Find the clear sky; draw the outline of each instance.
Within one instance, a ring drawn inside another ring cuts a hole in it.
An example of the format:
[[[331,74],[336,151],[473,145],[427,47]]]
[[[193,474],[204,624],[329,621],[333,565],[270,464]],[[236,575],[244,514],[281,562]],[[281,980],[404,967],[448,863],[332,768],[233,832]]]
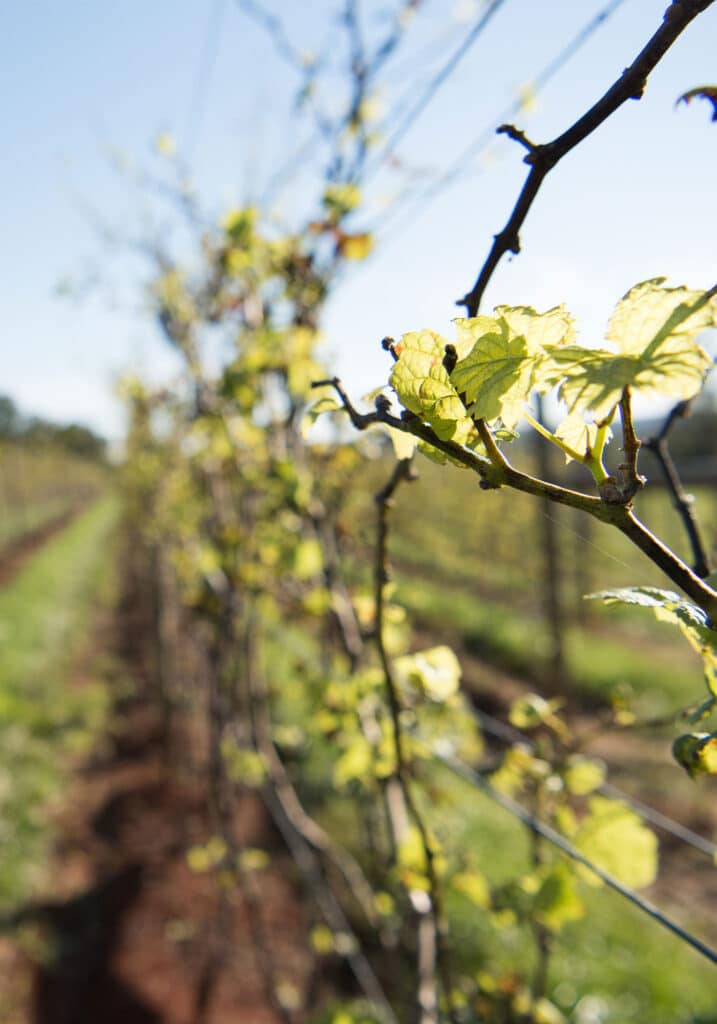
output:
[[[0,5],[0,113],[4,142],[0,173],[2,204],[2,393],[8,393],[26,410],[56,418],[81,420],[114,437],[122,433],[122,412],[112,395],[113,380],[127,368],[159,377],[172,372],[172,361],[146,312],[141,285],[146,269],[139,258],[101,238],[98,223],[139,238],[162,214],[131,182],[134,168],[153,165],[152,142],[160,132],[172,132],[208,209],[216,212],[255,197],[281,158],[302,135],[290,110],[295,81],[263,32],[239,10],[236,0],[27,0]],[[628,103],[550,175],[525,224],[522,255],[503,264],[493,279],[485,304],[531,303],[540,309],[564,300],[578,316],[585,337],[596,341],[616,299],[637,281],[660,273],[693,286],[710,286],[717,276],[716,232],[717,128],[704,101],[675,109],[675,99],[688,88],[717,81],[717,4],[689,27],[651,77],[644,100]],[[451,335],[454,300],[471,286],[494,233],[504,225],[526,171],[518,145],[501,139],[440,196],[399,220],[367,263],[351,269],[328,307],[324,330],[333,365],[357,395],[384,381],[388,367],[378,339],[426,326]],[[451,166],[465,144],[499,122],[501,112],[607,0],[508,0],[398,149],[410,164],[436,172]],[[537,107],[515,119],[538,142],[559,134],[610,85],[659,25],[667,0],[626,0],[540,95]],[[382,101],[387,110],[400,95],[412,96],[469,29],[469,0],[423,0],[406,47],[390,67]],[[296,47],[313,51],[326,36],[337,0],[266,0],[264,6],[281,16]],[[66,278],[100,281],[82,302],[57,298],[57,285]],[[371,187],[376,211],[399,185],[385,171]],[[282,201],[288,210],[298,197],[289,189]]]

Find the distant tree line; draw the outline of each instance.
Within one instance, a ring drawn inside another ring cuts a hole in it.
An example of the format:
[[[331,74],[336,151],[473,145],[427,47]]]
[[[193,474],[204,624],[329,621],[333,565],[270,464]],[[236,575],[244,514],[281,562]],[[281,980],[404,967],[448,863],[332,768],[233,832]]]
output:
[[[91,460],[102,461],[106,458],[106,440],[87,427],[76,423],[58,424],[37,416],[29,416],[22,413],[11,398],[0,394],[0,441],[10,440],[34,446],[43,446],[54,445],[66,451]]]

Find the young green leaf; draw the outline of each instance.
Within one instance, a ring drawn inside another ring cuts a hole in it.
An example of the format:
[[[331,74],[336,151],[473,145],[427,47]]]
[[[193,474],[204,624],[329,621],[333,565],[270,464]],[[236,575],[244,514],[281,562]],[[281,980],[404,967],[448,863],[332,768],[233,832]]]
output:
[[[496,308],[494,317],[481,316],[456,320],[459,349],[471,348],[453,371],[452,380],[458,391],[464,393],[468,402],[472,403],[470,411],[473,416],[487,420],[502,419],[504,426],[510,430],[520,421],[524,406],[534,389],[547,390],[553,378],[545,375],[545,356],[549,348],[558,348],[574,340],[575,332],[572,319],[563,306],[553,308],[542,314],[527,306],[501,306]]]
[[[539,313],[530,306],[497,306],[494,312],[496,317],[503,318],[508,324],[513,335],[524,337],[529,353],[535,357],[543,355],[549,348],[574,343],[577,334],[574,324],[574,319],[563,304],[552,308],[543,313]]]
[[[622,802],[597,796],[590,799],[590,813],[583,820],[572,842],[591,861],[627,885],[636,888],[647,886],[653,882],[657,873],[657,841],[655,836],[643,823],[637,814]],[[595,884],[600,884],[599,878],[587,870],[586,879]]]
[[[582,756],[576,755],[569,759],[563,774],[563,778],[567,789],[571,793],[577,795],[586,795],[596,790],[604,783],[606,775],[605,765],[600,761]]]
[[[685,769],[693,779],[701,774],[717,774],[717,733],[692,733],[680,736],[673,743],[672,752],[674,757]]]
[[[444,440],[453,439],[457,432],[459,423],[463,421],[465,433],[471,428],[472,424],[444,365],[446,340],[433,332],[425,330],[404,335],[394,349],[399,356],[391,374],[390,383],[404,407],[429,422],[439,437]]]
[[[450,379],[457,390],[465,395],[472,416],[487,420],[494,420],[500,417],[509,429],[518,423],[522,415],[523,407],[530,395],[534,377],[534,357],[530,354],[524,337],[512,336],[507,321],[502,319],[492,321],[490,332],[478,336],[469,354],[457,364]],[[465,336],[481,329],[471,321],[458,320],[458,328]],[[489,318],[475,318],[483,322]]]
[[[472,870],[453,875],[450,880],[450,887],[468,898],[473,904],[481,909],[487,909],[491,904],[490,889],[484,875],[478,871]]]
[[[558,865],[549,870],[535,896],[533,906],[536,919],[552,931],[559,931],[564,924],[581,918],[585,911],[584,905],[576,891],[575,876],[566,865]]]
[[[586,422],[581,414],[570,414],[561,422],[555,431],[555,436],[576,453],[582,456],[586,456],[593,449],[596,442],[598,431],[598,425],[593,422]],[[563,449],[567,463],[571,461],[571,455]],[[608,429],[608,441],[613,433]]]
[[[440,703],[458,691],[461,672],[460,664],[454,652],[448,646],[438,646],[421,652],[396,659],[394,666],[399,679],[406,685],[410,685],[425,693],[431,699]]]
[[[373,757],[372,751],[368,742],[364,737],[359,735],[352,741],[339,758],[334,768],[334,783],[337,788],[342,788],[352,781],[358,781],[365,784],[373,777],[372,767]]]

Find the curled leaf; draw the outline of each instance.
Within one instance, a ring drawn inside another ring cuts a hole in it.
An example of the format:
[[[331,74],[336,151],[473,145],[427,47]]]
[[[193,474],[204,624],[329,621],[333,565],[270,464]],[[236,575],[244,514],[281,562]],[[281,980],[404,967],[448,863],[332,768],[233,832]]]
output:
[[[682,103],[688,104],[694,99],[704,99],[712,104],[712,111],[711,122],[717,122],[717,86],[711,85],[704,85],[689,90],[680,96],[675,105]]]
[[[404,406],[430,423],[438,436],[444,440],[453,439],[462,420],[467,430],[473,426],[443,363],[445,353],[446,339],[430,330],[405,334],[398,344],[394,346],[394,351],[399,357],[393,368],[390,383]]]
[[[657,875],[657,841],[655,836],[643,823],[639,816],[622,802],[601,797],[591,797],[590,802],[590,813],[582,822],[572,842],[591,861],[627,885],[638,888],[651,884]],[[585,878],[594,884],[600,884],[597,876],[588,871]]]
[[[692,733],[680,736],[674,741],[672,749],[673,755],[679,764],[687,771],[692,779],[702,774],[717,774],[717,733]]]
[[[337,246],[339,252],[345,259],[358,261],[366,259],[373,249],[373,236],[367,232],[351,234],[341,234],[338,241]]]

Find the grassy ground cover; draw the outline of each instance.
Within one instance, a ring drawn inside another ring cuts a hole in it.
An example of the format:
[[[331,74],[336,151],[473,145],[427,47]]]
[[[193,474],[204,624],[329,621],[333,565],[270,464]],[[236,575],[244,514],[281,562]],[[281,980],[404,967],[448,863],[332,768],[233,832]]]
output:
[[[47,837],[46,806],[64,783],[66,754],[84,749],[103,718],[104,692],[90,685],[72,689],[72,673],[80,651],[88,642],[88,632],[99,597],[111,585],[112,535],[118,508],[113,497],[104,497],[95,503],[29,560],[11,583],[0,591],[0,640],[3,652],[0,669],[0,907],[5,907],[26,898],[41,870],[43,845]]]
[[[581,919],[568,923],[555,939],[546,994],[572,1024],[712,1024],[717,1022],[714,1012],[714,968],[612,891],[582,883],[579,891],[586,908]],[[532,849],[526,828],[484,796],[437,764],[421,771],[431,801],[426,800],[424,812],[449,857],[467,858],[494,886],[515,885],[531,870]],[[535,949],[529,926],[506,915],[498,928],[490,911],[447,889],[444,904],[450,923],[452,959],[458,971],[505,979],[506,986],[517,973],[530,978]],[[335,794],[331,782],[338,752],[332,743],[299,739],[300,755],[290,754],[296,779],[308,805],[328,831],[349,845],[370,871],[365,828],[351,793]],[[303,724],[323,705],[320,691],[312,700],[302,680],[291,681],[297,658],[308,668],[319,663],[319,649],[305,631],[283,626],[268,651],[268,677],[277,682],[273,710],[282,737]],[[678,887],[670,895],[670,913],[700,934],[701,921],[692,921]],[[664,886],[654,898],[664,907],[666,896]],[[548,849],[544,856],[560,860],[563,856]]]
[[[14,441],[0,441],[0,551],[7,548],[23,536],[39,529],[94,497],[106,484],[107,470],[102,466],[52,446],[30,447]]]
[[[607,702],[612,691],[629,689],[641,717],[659,717],[703,699],[702,672],[697,658],[678,634],[673,635],[668,626],[647,629],[647,617],[642,622],[638,612],[633,629],[626,629],[624,616],[619,619],[620,626],[614,635],[605,626],[605,617],[601,615],[593,627],[574,624],[567,628],[565,638],[566,665],[570,679],[569,692],[590,700]],[[439,634],[458,636],[468,651],[539,686],[549,683],[545,668],[550,640],[546,623],[533,612],[522,611],[441,580],[427,585],[402,579],[397,590],[397,597],[418,624]]]
[[[714,967],[615,893],[583,884],[580,893],[586,909],[582,919],[566,924],[554,942],[550,963],[548,996],[576,1024],[646,1024],[715,1024]],[[447,782],[453,806],[441,806],[436,825],[455,845],[471,850],[482,871],[496,885],[530,871],[528,831],[487,798],[461,782]],[[525,926],[509,926],[486,948],[489,932],[481,922],[481,914],[464,899],[454,896],[448,908],[454,921],[456,950],[469,961],[479,944],[489,959],[509,970],[532,963],[532,944]],[[675,902],[679,905],[679,892],[675,892]]]

